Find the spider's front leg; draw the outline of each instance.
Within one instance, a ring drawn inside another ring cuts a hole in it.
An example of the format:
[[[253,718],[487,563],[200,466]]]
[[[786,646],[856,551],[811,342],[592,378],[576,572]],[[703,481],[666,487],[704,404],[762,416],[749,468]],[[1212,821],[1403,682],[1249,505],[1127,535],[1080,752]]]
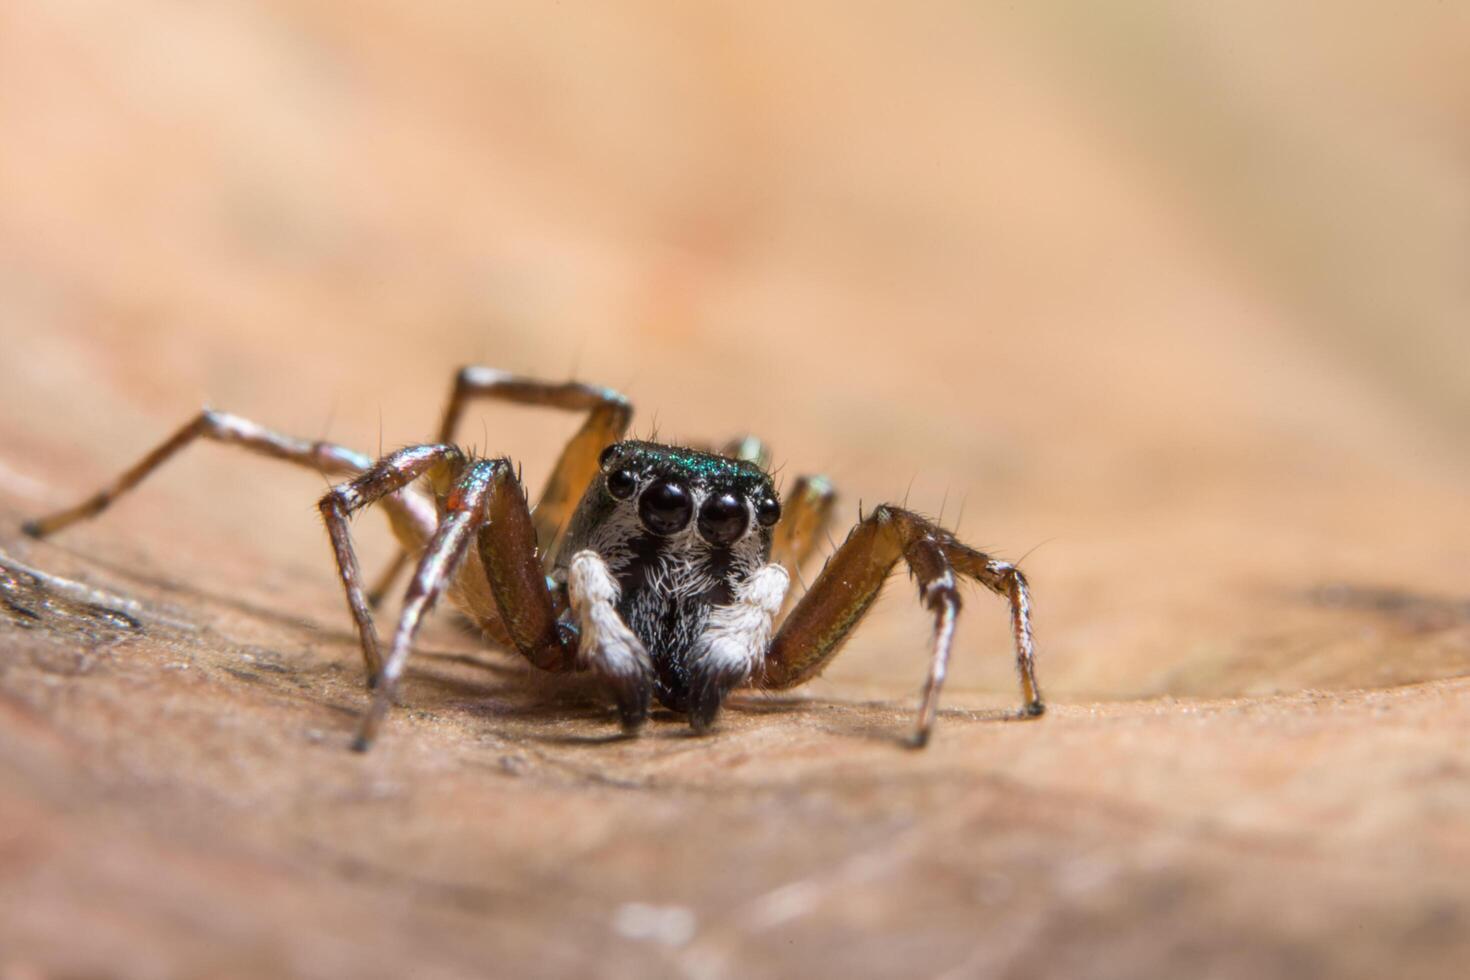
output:
[[[791,612],[770,645],[762,686],[769,689],[789,688],[809,680],[826,667],[877,596],[894,565],[902,557],[918,581],[921,599],[935,617],[930,668],[914,737],[917,746],[927,743],[946,672],[960,603],[956,575],[970,577],[1008,600],[1023,699],[1022,716],[1035,718],[1045,711],[1035,674],[1029,591],[1025,578],[1017,568],[964,545],[950,533],[922,516],[884,504],[859,523],[826,565],[819,577]]]
[[[353,746],[360,752],[369,748],[392,700],[421,622],[447,586],[459,575],[472,541],[478,544],[478,558],[499,612],[498,629],[531,663],[550,672],[572,669],[575,633],[557,622],[555,605],[541,568],[529,506],[509,460],[503,459],[472,459],[451,445],[413,447],[390,455],[357,478],[330,491],[319,504],[330,533],[348,603],[359,626],[365,661],[377,688]],[[407,486],[421,477],[427,480],[438,502],[441,520],[418,560],[387,655],[381,657],[347,524],[350,514]]]

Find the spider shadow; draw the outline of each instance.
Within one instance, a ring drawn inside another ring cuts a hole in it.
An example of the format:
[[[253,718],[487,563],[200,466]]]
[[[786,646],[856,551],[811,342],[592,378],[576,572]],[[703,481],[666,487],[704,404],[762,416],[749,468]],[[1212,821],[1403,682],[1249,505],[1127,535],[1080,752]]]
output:
[[[462,710],[491,723],[508,722],[513,728],[502,733],[515,741],[562,747],[598,747],[650,738],[692,744],[723,736],[719,723],[709,735],[693,731],[686,715],[656,706],[643,727],[631,733],[622,731],[616,711],[592,675],[548,675],[511,659],[499,660],[492,649],[489,657],[449,651],[422,651],[406,670],[406,678],[431,689],[435,704],[430,710]],[[913,735],[915,705],[905,700],[846,700],[788,695],[771,695],[748,691],[735,694],[724,708],[734,715],[770,717],[810,730],[912,750],[924,747]],[[970,709],[953,707],[938,709],[936,722],[1014,723],[1034,720],[1013,708]],[[466,665],[495,675],[482,681],[437,670],[430,663]]]
[[[544,673],[508,654],[500,661],[498,648],[488,648],[488,657],[456,652],[416,652],[404,675],[435,702],[434,710],[456,710],[492,724],[503,723],[508,727],[499,733],[515,742],[527,741],[567,745],[601,745],[637,739],[638,733],[624,733],[620,728],[616,711],[592,676]],[[473,678],[435,668],[437,664],[465,665],[490,672],[494,678]],[[569,732],[555,729],[581,725],[596,726],[597,731]],[[399,700],[405,707],[413,702],[413,694],[400,693]]]
[[[580,747],[608,745],[619,743],[656,740],[667,743],[687,743],[691,745],[707,740],[720,738],[722,733],[717,722],[713,731],[705,733],[696,732],[689,724],[686,716],[667,710],[655,712],[645,724],[633,732],[626,732],[619,727],[615,712],[609,711],[586,715],[587,721],[601,721],[613,727],[612,731],[601,734],[560,733],[554,732],[529,733],[523,736],[524,740],[549,746]],[[564,712],[557,711],[554,716],[557,721],[565,722],[568,718]]]
[[[766,695],[746,693],[728,703],[727,708],[745,714],[795,717],[806,707],[812,727],[829,734],[899,747],[908,750],[923,749],[927,743],[916,739],[913,730],[916,706],[906,701],[876,700],[851,701],[790,695]],[[1027,722],[1034,719],[1018,709],[993,708],[971,709],[950,707],[937,709],[936,724],[946,720],[991,723]]]
[[[528,733],[520,737],[524,741],[549,746],[572,747],[594,747],[634,741],[646,736],[646,728],[631,732],[626,732],[619,727],[616,719],[597,715],[595,719],[590,715],[587,720],[592,721],[600,719],[612,726],[612,730],[601,733]],[[566,721],[565,716],[558,714],[559,720]]]

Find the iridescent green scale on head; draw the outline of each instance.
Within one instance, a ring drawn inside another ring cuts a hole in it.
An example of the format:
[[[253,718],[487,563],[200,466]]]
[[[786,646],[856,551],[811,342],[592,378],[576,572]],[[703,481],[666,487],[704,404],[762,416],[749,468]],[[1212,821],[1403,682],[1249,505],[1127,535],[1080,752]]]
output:
[[[717,485],[725,486],[743,494],[750,494],[761,489],[773,491],[768,474],[755,463],[684,447],[670,446],[642,441],[628,440],[609,447],[603,454],[602,462],[604,471],[610,471],[615,464],[633,469],[643,475],[681,478],[701,488]]]

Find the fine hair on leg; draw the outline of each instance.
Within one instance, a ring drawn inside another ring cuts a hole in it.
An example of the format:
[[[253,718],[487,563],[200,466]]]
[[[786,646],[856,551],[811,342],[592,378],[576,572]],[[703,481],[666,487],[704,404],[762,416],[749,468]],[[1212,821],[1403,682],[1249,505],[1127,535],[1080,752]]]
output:
[[[563,449],[532,514],[536,535],[542,557],[548,560],[580,496],[597,472],[598,457],[604,448],[622,437],[631,421],[632,407],[627,398],[611,389],[578,382],[546,382],[482,366],[466,366],[457,371],[437,436],[441,444],[453,444],[467,405],[475,399],[487,399],[528,406],[540,406],[588,414],[582,425]],[[370,594],[370,604],[376,607],[406,563],[400,554],[380,573]]]
[[[561,531],[588,484],[598,472],[598,459],[603,449],[623,436],[631,420],[632,406],[628,399],[612,389],[579,382],[546,382],[480,366],[466,366],[458,372],[441,425],[440,442],[452,442],[466,405],[474,399],[487,398],[528,406],[543,406],[566,411],[587,413],[584,422],[563,449],[533,511],[538,542],[544,555],[551,554]]]
[[[408,448],[388,455],[352,480],[335,487],[320,499],[318,507],[328,530],[339,574],[351,614],[357,627],[369,686],[377,683],[382,667],[379,638],[364,592],[360,567],[351,539],[349,519],[354,513],[374,503],[387,500],[423,475],[438,475],[440,484],[452,480],[465,465],[465,457],[456,447],[444,445],[428,445]]]
[[[305,440],[287,436],[236,415],[205,409],[108,484],[78,505],[26,523],[22,530],[35,537],[45,537],[78,522],[98,516],[123,495],[132,490],[183,449],[201,439],[241,448],[253,454],[276,459],[331,476],[362,474],[374,466],[372,459],[345,447],[320,440]],[[422,497],[391,492],[379,496],[401,547],[416,547],[433,533],[436,521],[431,504]],[[370,679],[377,669],[377,643],[368,617],[366,645]],[[354,581],[360,578],[356,571],[356,558],[348,551],[348,564]],[[364,621],[353,610],[361,633]],[[339,568],[343,567],[339,548]]]
[[[485,507],[495,469],[507,465],[504,460],[468,460],[456,450],[441,446],[429,448],[440,451],[437,457],[427,457],[423,470],[440,462],[446,463],[453,490],[446,496],[439,525],[424,550],[411,577],[401,613],[387,654],[382,660],[371,703],[361,722],[353,747],[356,751],[367,751],[392,701],[418,629],[464,559],[474,535],[484,521]],[[361,602],[360,587],[357,598]]]
[[[429,482],[440,507],[441,519],[416,564],[389,649],[373,672],[377,681],[374,696],[353,745],[359,752],[369,748],[388,710],[422,620],[456,577],[469,571],[468,561],[477,561],[499,612],[497,632],[536,666],[552,672],[574,669],[575,631],[557,622],[557,611],[540,564],[528,503],[508,459],[472,459],[451,445],[415,447],[387,457],[366,474],[327,495],[320,506],[330,528],[349,604],[361,625],[365,660],[377,652],[377,639],[356,572],[356,561],[347,531],[347,519],[353,511],[421,477]]]
[[[280,434],[248,420],[228,413],[204,409],[145,456],[91,496],[75,506],[27,522],[22,526],[25,533],[38,538],[51,535],[77,522],[97,516],[123,495],[134,488],[175,455],[199,439],[239,446],[252,453],[282,460],[334,477],[361,472],[372,464],[369,457],[330,442],[302,440]]]

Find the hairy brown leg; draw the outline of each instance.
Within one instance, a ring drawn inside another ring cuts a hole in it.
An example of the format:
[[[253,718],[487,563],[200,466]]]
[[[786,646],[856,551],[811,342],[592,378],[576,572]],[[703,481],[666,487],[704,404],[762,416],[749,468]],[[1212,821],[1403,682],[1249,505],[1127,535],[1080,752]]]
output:
[[[367,751],[391,703],[418,627],[464,559],[473,532],[482,522],[493,462],[487,461],[469,462],[456,448],[444,445],[421,447],[393,455],[360,480],[331,492],[320,505],[332,531],[334,545],[341,541],[345,546],[336,549],[354,615],[367,611],[361,588],[347,570],[357,564],[346,534],[346,516],[352,509],[369,504],[378,492],[391,492],[394,483],[408,482],[438,466],[436,485],[453,480],[453,488],[444,500],[439,526],[423,551],[411,580],[389,652],[376,673],[376,690],[352,746],[356,751]],[[376,638],[369,619],[362,635],[365,659],[373,660]]]
[[[833,658],[876,597],[896,562],[902,557],[918,581],[922,602],[935,616],[930,667],[916,728],[915,743],[921,745],[928,740],[947,668],[960,601],[956,586],[956,573],[970,577],[1009,600],[1024,716],[1037,716],[1045,711],[1035,675],[1029,592],[1025,578],[1014,566],[994,559],[958,541],[950,532],[911,512],[883,504],[859,523],[831,558],[816,581],[787,617],[769,648],[762,686],[771,689],[789,688],[815,677]]]
[[[452,444],[467,404],[477,398],[495,399],[517,404],[586,412],[588,417],[563,449],[534,511],[533,520],[543,564],[550,563],[559,537],[580,497],[598,471],[598,455],[608,445],[622,438],[632,417],[632,404],[622,395],[610,389],[576,382],[544,382],[485,367],[465,366],[457,373],[439,430],[439,443]],[[372,591],[373,605],[386,593],[404,562],[400,555],[383,571]]]
[[[796,577],[815,552],[822,539],[826,536],[835,507],[836,491],[830,481],[821,476],[800,476],[784,496],[782,517],[774,531],[771,560],[782,565]],[[788,592],[788,603],[792,597]]]
[[[466,404],[474,398],[491,398],[523,405],[540,406],[588,413],[584,423],[565,446],[538,501],[533,515],[538,542],[544,557],[551,554],[556,538],[598,470],[598,459],[602,449],[621,438],[631,421],[632,407],[627,398],[612,389],[578,382],[551,383],[517,376],[486,367],[470,366],[460,369],[440,428],[440,442],[452,442]]]
[[[557,622],[560,611],[538,557],[533,515],[523,489],[507,460],[500,460],[492,478],[485,523],[479,530],[477,544],[479,560],[489,584],[507,640],[536,667],[555,673],[575,669],[576,631]]]
[[[122,495],[130,491],[181,450],[200,438],[242,447],[248,451],[335,476],[360,473],[372,465],[371,458],[333,443],[285,436],[243,418],[224,412],[204,410],[134,465],[81,504],[23,524],[23,531],[38,538],[53,534],[77,522],[99,515]],[[431,505],[424,498],[395,494],[383,502],[401,547],[416,546],[432,535],[436,521]]]
[[[442,502],[442,516],[414,571],[388,654],[383,660],[373,701],[362,723],[353,747],[362,752],[369,747],[390,705],[420,623],[458,571],[474,539],[509,639],[534,665],[551,671],[571,670],[576,642],[574,631],[559,627],[552,598],[538,560],[529,507],[508,459],[469,460],[451,446],[428,446],[394,455],[412,455],[395,468],[393,456],[381,463],[383,487],[405,478],[426,475]],[[348,584],[349,602],[362,609],[361,592]],[[323,502],[323,512],[337,514],[330,495]],[[345,515],[328,519],[345,525]],[[369,500],[347,501],[361,507]],[[372,472],[355,482],[367,482]]]
[[[371,504],[394,499],[394,495],[438,466],[441,483],[464,467],[464,455],[453,446],[429,445],[409,448],[390,454],[350,481],[335,487],[322,497],[318,505],[328,530],[350,611],[357,626],[363,653],[368,684],[373,686],[381,672],[382,662],[376,628],[363,590],[361,570],[350,536],[349,519],[353,513]],[[429,535],[438,535],[436,528]]]
[[[204,410],[130,468],[78,505],[25,523],[22,530],[33,537],[45,537],[83,520],[99,515],[121,496],[138,485],[160,466],[196,440],[201,438],[226,444],[238,445],[254,453],[279,459],[334,476],[358,473],[372,464],[371,458],[330,442],[302,440],[280,434],[245,419],[223,412]]]

